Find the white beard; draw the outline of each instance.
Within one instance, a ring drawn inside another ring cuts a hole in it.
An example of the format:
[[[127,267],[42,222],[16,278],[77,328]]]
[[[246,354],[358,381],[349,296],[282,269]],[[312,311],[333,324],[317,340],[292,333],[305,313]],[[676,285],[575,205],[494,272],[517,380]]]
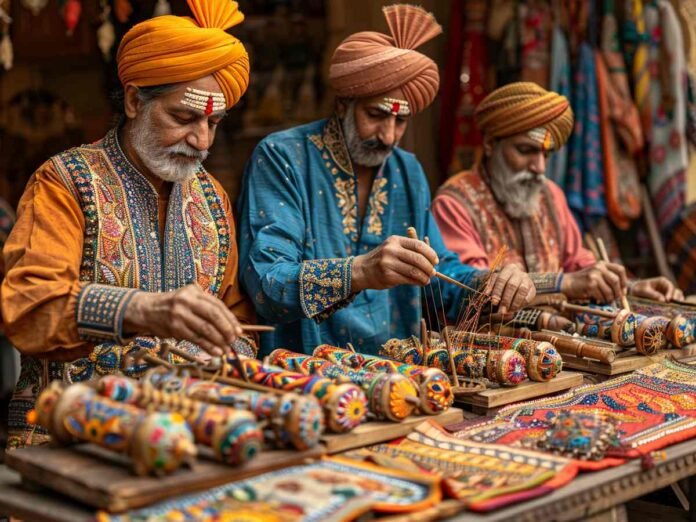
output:
[[[398,143],[388,150],[380,150],[372,148],[369,144],[378,141],[376,137],[370,138],[366,140],[362,140],[358,133],[355,121],[355,102],[354,100],[349,103],[346,113],[342,119],[342,128],[347,148],[351,158],[354,163],[365,167],[377,167],[383,164],[391,154]]]
[[[545,182],[544,174],[538,175],[526,169],[518,172],[512,171],[504,158],[501,144],[495,144],[490,161],[488,174],[491,189],[498,202],[502,205],[505,212],[510,218],[517,219],[530,218],[538,212],[541,191]]]
[[[208,151],[199,151],[182,141],[174,145],[167,147],[160,146],[157,139],[157,131],[152,124],[151,113],[151,107],[148,103],[139,118],[133,121],[129,133],[132,145],[142,163],[156,176],[167,182],[183,182],[190,178],[201,168],[201,164],[209,155]]]

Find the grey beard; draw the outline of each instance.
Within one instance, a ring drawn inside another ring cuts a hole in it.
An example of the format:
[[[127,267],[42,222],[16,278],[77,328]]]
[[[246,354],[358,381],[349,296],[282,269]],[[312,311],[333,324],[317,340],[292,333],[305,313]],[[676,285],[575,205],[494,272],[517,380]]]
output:
[[[157,132],[151,121],[151,106],[147,104],[139,118],[133,120],[129,133],[132,145],[144,165],[156,176],[165,181],[174,183],[183,182],[189,179],[201,168],[201,164],[209,155],[208,151],[198,151],[183,141],[169,147],[163,147],[158,144],[157,137]],[[179,156],[186,156],[197,161],[184,159]]]
[[[525,219],[534,216],[538,211],[541,191],[544,185],[544,176],[538,176],[527,170],[513,172],[509,167],[502,153],[501,145],[496,145],[490,160],[488,172],[490,187],[497,201],[502,205],[505,212],[512,219]]]
[[[377,167],[382,165],[393,151],[397,144],[388,150],[375,150],[368,144],[376,142],[377,138],[371,138],[367,140],[362,140],[359,136],[355,122],[355,102],[354,100],[349,103],[346,113],[342,119],[342,128],[347,148],[351,158],[354,163],[366,167]]]

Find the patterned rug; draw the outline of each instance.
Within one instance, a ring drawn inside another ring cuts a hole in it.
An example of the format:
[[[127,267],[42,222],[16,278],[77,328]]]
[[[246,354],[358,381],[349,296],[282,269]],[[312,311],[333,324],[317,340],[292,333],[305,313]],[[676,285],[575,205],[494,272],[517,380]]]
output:
[[[448,496],[462,501],[466,508],[473,511],[489,511],[509,504],[516,503],[546,494],[570,482],[578,472],[577,465],[570,459],[545,454],[520,448],[512,448],[494,444],[487,444],[458,439],[449,434],[441,427],[432,421],[426,421],[419,425],[406,438],[391,444],[382,444],[350,452],[347,456],[354,458],[368,459],[384,466],[415,471],[417,467],[442,475],[443,490]]]
[[[589,459],[575,458],[581,469],[594,470],[620,464],[626,459],[647,456],[651,452],[696,436],[696,368],[673,361],[664,360],[627,375],[599,384],[582,386],[563,395],[512,405],[501,410],[493,420],[447,426],[456,438],[552,451],[560,436],[566,439],[569,449],[578,444],[607,443],[606,431],[611,431],[613,438],[601,458]],[[563,423],[579,418],[590,419],[586,430],[576,425],[564,430]],[[612,425],[612,430],[602,430],[592,419],[599,419]]]
[[[362,514],[371,511],[399,513],[423,510],[441,501],[440,479],[434,475],[410,473],[338,457],[332,457],[306,465],[289,467],[211,489],[204,492],[170,499],[146,508],[131,511],[121,515],[112,515],[102,512],[97,517],[98,522],[152,522],[156,521],[199,522],[292,522],[296,520],[306,522],[331,520],[336,521],[352,520]]]

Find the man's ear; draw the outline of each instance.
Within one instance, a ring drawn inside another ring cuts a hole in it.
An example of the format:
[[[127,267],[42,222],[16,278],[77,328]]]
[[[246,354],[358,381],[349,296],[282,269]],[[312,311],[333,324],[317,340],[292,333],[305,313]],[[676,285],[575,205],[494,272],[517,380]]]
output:
[[[336,115],[340,118],[344,117],[348,108],[349,100],[345,98],[336,98],[335,105],[335,109]]]
[[[141,103],[137,96],[139,88],[132,84],[127,84],[124,89],[124,107],[125,115],[130,119],[134,119],[141,108]]]
[[[485,157],[489,157],[492,155],[495,144],[495,138],[489,135],[484,135],[483,140],[483,151]]]

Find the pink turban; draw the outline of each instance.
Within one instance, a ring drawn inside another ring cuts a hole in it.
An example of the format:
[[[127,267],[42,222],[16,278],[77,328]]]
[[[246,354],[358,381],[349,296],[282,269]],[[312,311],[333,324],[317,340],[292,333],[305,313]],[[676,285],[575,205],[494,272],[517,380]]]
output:
[[[357,98],[374,96],[398,88],[403,90],[412,112],[423,111],[433,100],[439,88],[439,75],[437,67],[433,60],[414,49],[441,33],[442,29],[433,16],[419,7],[399,4],[382,8],[392,37],[373,31],[357,33],[348,37],[338,46],[332,58],[329,74],[330,83],[338,96],[344,98]]]

